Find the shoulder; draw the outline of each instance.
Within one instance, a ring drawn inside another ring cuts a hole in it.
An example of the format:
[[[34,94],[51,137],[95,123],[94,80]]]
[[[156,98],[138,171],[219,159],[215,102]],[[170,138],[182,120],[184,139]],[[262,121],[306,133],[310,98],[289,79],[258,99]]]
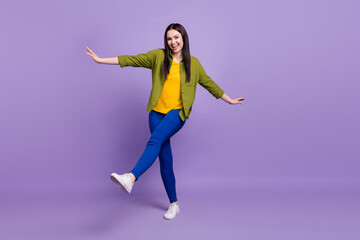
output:
[[[199,62],[199,61],[195,56],[191,55],[191,61]]]
[[[147,54],[155,56],[164,56],[165,54],[164,49],[162,48],[156,48],[158,49],[154,49],[147,52]]]
[[[197,57],[193,56],[191,56],[191,65],[197,67],[197,68],[201,66],[201,64]]]

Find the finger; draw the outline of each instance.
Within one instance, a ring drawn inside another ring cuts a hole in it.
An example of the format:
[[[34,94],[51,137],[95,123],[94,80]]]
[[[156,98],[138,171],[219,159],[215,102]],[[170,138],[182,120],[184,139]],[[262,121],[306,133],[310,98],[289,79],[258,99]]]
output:
[[[93,55],[94,53],[89,51],[87,52],[89,55]]]
[[[86,47],[89,52],[93,54],[94,54],[92,50],[87,47]]]

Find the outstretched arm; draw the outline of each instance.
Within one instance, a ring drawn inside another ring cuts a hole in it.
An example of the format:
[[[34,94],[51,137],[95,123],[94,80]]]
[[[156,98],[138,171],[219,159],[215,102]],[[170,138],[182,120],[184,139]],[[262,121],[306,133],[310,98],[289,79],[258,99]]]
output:
[[[221,99],[230,104],[242,104],[242,102],[240,102],[246,98],[240,97],[242,98],[239,98],[231,99],[228,95],[224,93],[221,97]]]
[[[201,85],[211,93],[216,99],[220,98],[226,102],[230,104],[242,104],[242,102],[240,102],[246,98],[238,98],[232,99],[226,94],[224,92],[206,73],[204,69],[198,60],[197,59],[199,66],[199,84]]]
[[[96,55],[92,50],[87,47],[86,46],[87,52],[87,54],[91,56],[96,63],[103,64],[108,64],[117,65],[119,64],[118,57],[108,58],[101,58]]]

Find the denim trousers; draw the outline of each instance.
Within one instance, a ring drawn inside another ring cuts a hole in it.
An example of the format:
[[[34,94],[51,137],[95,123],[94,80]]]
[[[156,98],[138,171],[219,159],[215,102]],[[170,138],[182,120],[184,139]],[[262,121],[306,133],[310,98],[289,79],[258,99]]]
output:
[[[133,169],[130,172],[135,175],[137,181],[142,174],[154,163],[157,157],[159,157],[161,177],[169,199],[170,203],[177,202],[175,181],[175,177],[173,169],[173,159],[170,142],[170,138],[182,128],[186,121],[186,117],[184,121],[182,121],[179,115],[180,109],[174,109],[165,114],[158,112],[152,110],[149,114],[149,125],[151,136],[147,143],[146,147],[140,158]]]

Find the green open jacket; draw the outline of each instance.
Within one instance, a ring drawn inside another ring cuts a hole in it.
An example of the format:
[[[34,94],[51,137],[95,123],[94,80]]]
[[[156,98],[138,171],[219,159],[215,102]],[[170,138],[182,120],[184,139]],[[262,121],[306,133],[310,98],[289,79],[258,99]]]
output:
[[[212,94],[217,99],[222,96],[224,92],[206,73],[199,61],[196,57],[191,56],[191,78],[189,83],[186,82],[186,74],[184,61],[180,61],[180,73],[181,91],[181,95],[183,106],[179,114],[182,121],[189,117],[195,97],[197,83],[198,83]],[[148,68],[152,70],[152,88],[147,108],[147,112],[150,112],[157,102],[162,90],[165,80],[164,76],[162,76],[161,71],[165,55],[164,49],[158,48],[160,49],[155,49],[143,54],[133,55],[122,55],[117,57],[121,68],[123,68],[127,66]],[[169,58],[171,67],[172,61],[172,55],[170,50]]]

